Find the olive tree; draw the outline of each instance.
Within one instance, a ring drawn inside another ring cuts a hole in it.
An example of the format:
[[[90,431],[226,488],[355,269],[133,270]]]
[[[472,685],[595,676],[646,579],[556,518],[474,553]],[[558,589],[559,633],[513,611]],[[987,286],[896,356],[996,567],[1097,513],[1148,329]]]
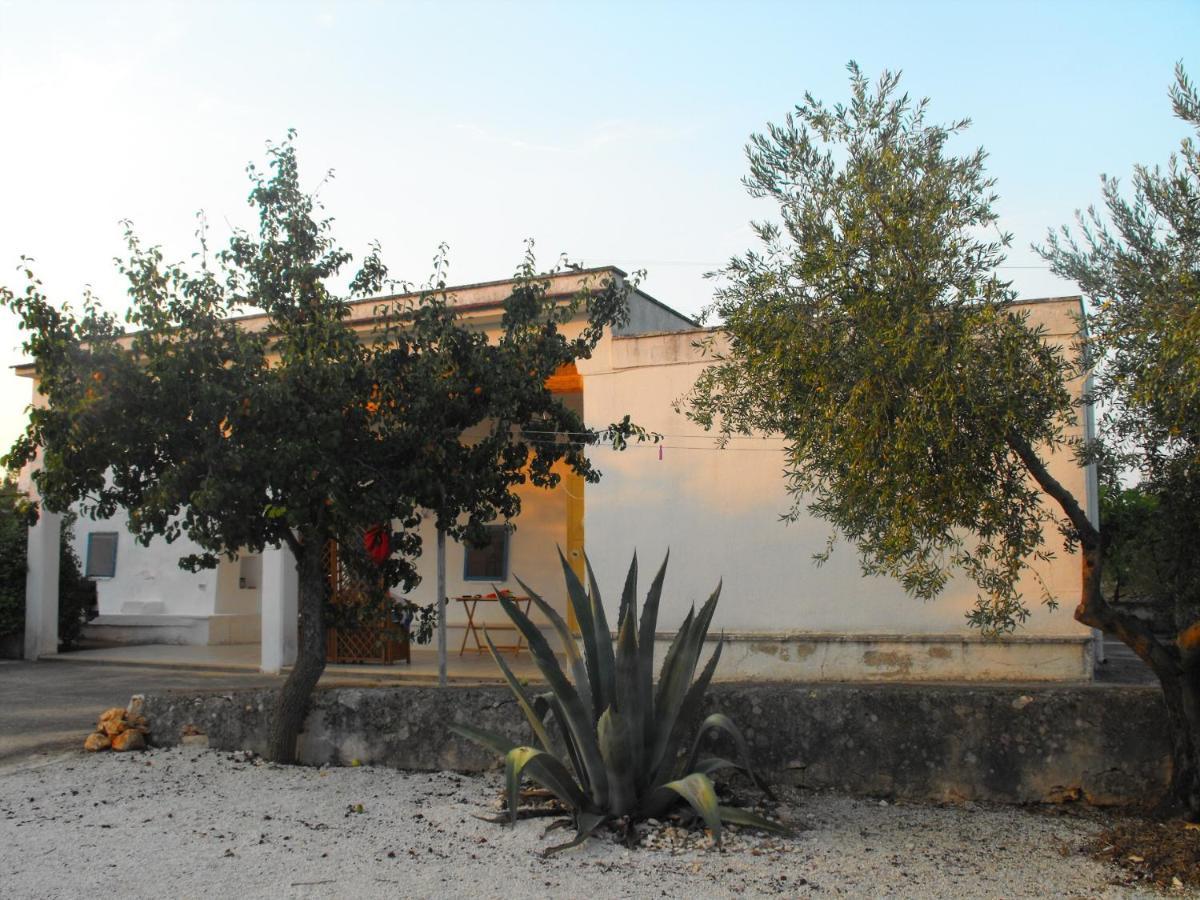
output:
[[[104,518],[123,512],[138,540],[187,538],[200,549],[179,561],[192,570],[215,566],[221,557],[284,545],[295,559],[299,583],[299,647],[297,660],[281,690],[270,737],[270,756],[291,762],[312,691],[324,668],[328,593],[322,557],[331,540],[344,549],[343,559],[382,587],[415,585],[421,515],[432,510],[439,529],[454,538],[481,540],[484,522],[518,515],[520,483],[552,488],[560,479],[559,461],[592,482],[599,476],[584,452],[599,437],[545,387],[558,368],[589,356],[606,328],[625,320],[629,285],[611,278],[594,284],[569,302],[551,296],[530,252],[521,263],[495,339],[463,320],[445,289],[445,252],[439,252],[428,290],[382,298],[369,308],[369,331],[350,321],[354,302],[379,295],[391,283],[377,247],[371,249],[341,291],[337,279],[352,257],[336,243],[315,199],[302,189],[292,135],[282,145],[270,146],[268,168],[248,167],[258,231],[235,230],[226,248],[211,255],[203,226],[195,265],[166,263],[160,248],[143,245],[127,226],[128,257],[120,264],[131,302],[123,323],[87,295],[79,310],[51,303],[31,270],[22,291],[3,290],[0,299],[19,315],[45,406],[31,409],[27,428],[6,459],[12,468],[40,461],[33,475],[42,506],[60,512],[80,503],[84,514]],[[364,548],[363,532],[384,526],[391,555],[376,566]],[[606,433],[617,445],[639,430],[625,419]],[[570,441],[525,440],[523,429],[574,435]],[[266,314],[261,327],[247,327],[236,316],[248,308]],[[583,328],[563,328],[583,310]]]
[[[1163,167],[1136,166],[1129,197],[1115,178],[1102,178],[1103,213],[1094,207],[1077,215],[1076,228],[1051,232],[1040,251],[1058,275],[1078,283],[1090,301],[1089,332],[1096,365],[1096,393],[1103,401],[1102,444],[1094,449],[1112,475],[1107,487],[1114,501],[1108,507],[1114,526],[1100,537],[1106,550],[1117,553],[1114,588],[1120,590],[1122,579],[1157,607],[1152,623],[1138,622],[1116,603],[1085,602],[1076,617],[1123,638],[1154,671],[1163,688],[1174,744],[1174,794],[1200,816],[1200,565],[1195,550],[1200,534],[1200,148],[1188,137]],[[1200,136],[1200,97],[1180,64],[1170,94],[1175,115]],[[1137,489],[1120,490],[1119,475],[1138,477]]]
[[[831,524],[830,549],[838,536],[856,544],[865,573],[893,576],[917,598],[935,597],[955,571],[966,573],[979,588],[969,622],[990,635],[1011,632],[1031,614],[1021,579],[1054,553],[1055,537],[1080,554],[1083,575],[1076,619],[1118,636],[1144,655],[1155,653],[1141,624],[1107,604],[1100,587],[1103,541],[1082,503],[1052,475],[1046,462],[1055,454],[1078,452],[1085,461],[1092,449],[1072,444],[1067,427],[1079,412],[1066,385],[1087,363],[1086,353],[1064,353],[1014,307],[1015,291],[996,273],[1011,238],[997,229],[994,183],[986,174],[984,151],[954,156],[947,143],[970,125],[967,119],[940,126],[926,121],[927,104],[899,92],[899,75],[886,73],[874,85],[851,63],[849,102],[829,106],[808,95],[785,120],[750,138],[747,187],[752,195],[774,201],[778,215],[754,225],[761,247],[733,259],[722,271],[710,313],[722,318],[724,343],[712,342],[713,361],[686,400],[690,417],[723,436],[767,430],[786,437],[785,471],[794,518],[807,511]],[[1175,797],[1200,814],[1196,744],[1173,713],[1170,722],[1177,736]]]

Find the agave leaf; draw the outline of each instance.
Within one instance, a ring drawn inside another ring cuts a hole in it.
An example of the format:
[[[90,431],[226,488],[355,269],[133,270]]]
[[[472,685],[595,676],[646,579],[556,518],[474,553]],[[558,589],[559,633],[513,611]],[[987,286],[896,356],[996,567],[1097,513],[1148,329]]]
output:
[[[673,643],[672,649],[679,648],[674,654],[669,656],[670,668],[665,664],[656,699],[656,731],[651,753],[651,763],[656,773],[656,781],[670,776],[684,728],[698,710],[717,662],[711,659],[705,669],[709,676],[693,684],[692,680],[705,637],[705,620],[720,590],[720,586],[696,618],[684,623],[689,626],[686,632],[681,632]],[[713,655],[719,659],[722,643],[718,643]]]
[[[584,812],[576,816],[576,826],[577,832],[574,838],[569,842],[547,848],[542,853],[543,858],[580,845],[588,838],[602,825],[609,821],[611,817],[606,814]]]
[[[616,663],[616,681],[617,707],[628,726],[629,751],[637,789],[645,787],[645,753],[643,732],[644,718],[640,704],[639,679],[639,657],[633,616],[627,616],[621,626],[617,644]]]
[[[585,589],[559,548],[558,552],[568,593],[568,598],[575,615],[583,645],[588,687],[591,694],[590,705],[593,723],[605,707],[599,692],[598,660],[596,642],[596,634],[589,600]],[[581,691],[585,688],[579,685]]]
[[[505,755],[517,745],[508,738],[500,734],[465,724],[451,724],[448,730],[483,746],[499,755]]]
[[[595,718],[591,705],[591,691],[586,689],[588,677],[587,669],[575,639],[561,615],[518,577],[513,576],[533,603],[550,622],[556,633],[571,670],[572,678],[576,688],[584,702],[590,721]]]
[[[696,772],[711,776],[714,772],[729,768],[740,769],[740,767],[734,762],[725,758],[717,757],[704,757],[693,763],[695,764],[687,769],[687,773]]]
[[[656,745],[651,763],[653,775],[652,783],[659,783],[673,776],[676,759],[687,728],[699,714],[709,685],[719,663],[724,643],[722,638],[717,644],[712,655],[701,674],[690,686],[672,722],[662,722],[658,736],[663,742]],[[684,772],[691,772],[690,766]]]
[[[506,753],[506,791],[511,822],[516,823],[517,816],[521,773],[528,767],[528,775],[548,789],[571,810],[583,810],[588,800],[560,761],[547,752],[526,746],[517,746]]]
[[[585,552],[584,557],[589,584],[589,593],[597,653],[597,671],[600,677],[601,710],[616,703],[616,677],[612,635],[609,629],[599,589],[589,560]]]
[[[792,830],[787,826],[781,823],[771,821],[750,811],[734,807],[718,806],[718,813],[722,821],[726,823],[757,828],[770,832],[786,835],[792,834]]]
[[[709,630],[723,586],[723,579],[719,579],[717,587],[702,608],[697,618],[696,622],[699,633],[699,643],[696,650],[698,659],[699,645],[702,644]]]
[[[669,645],[661,667],[654,700],[655,714],[655,726],[660,727],[665,696],[668,691],[671,682],[679,668],[678,660],[691,632],[693,623],[695,619],[695,611],[693,606],[689,611],[679,629]]]
[[[692,680],[722,587],[721,581],[697,615],[690,612],[669,650],[660,678],[659,697],[664,694],[664,683],[669,684],[679,698]]]
[[[719,730],[731,737],[735,745],[740,768],[747,773],[763,793],[774,800],[774,795],[766,783],[752,767],[749,748],[740,730],[728,716],[720,713],[713,713],[706,718],[698,730],[684,771],[693,771],[702,739],[713,730]]]
[[[550,693],[548,704],[549,710],[554,716],[562,739],[576,776],[585,793],[590,793],[591,785],[587,768],[582,759],[577,745],[572,736],[565,714],[557,697]]]
[[[636,591],[638,568],[637,555],[635,550],[626,579],[620,603],[617,627],[619,632],[627,617],[636,617]]]
[[[627,717],[610,706],[601,716],[597,728],[597,738],[607,769],[610,797],[607,809],[612,816],[619,817],[628,814],[633,808],[636,798],[630,727]]]
[[[534,708],[534,702],[524,687],[514,675],[502,656],[497,650],[485,626],[484,631],[485,641],[493,658],[500,669],[505,680],[517,699],[518,704],[528,720],[536,738],[543,748],[549,750],[551,745],[549,736],[545,729],[543,721]]]
[[[546,753],[544,758],[536,757],[528,761],[528,775],[551,791],[567,805],[577,809],[586,805],[586,797],[582,790],[576,785],[570,774],[556,757]],[[505,757],[518,745],[506,737],[497,733],[463,724],[450,725],[449,730],[476,742]]]
[[[703,818],[707,826],[712,830],[717,847],[721,846],[721,822],[715,789],[710,779],[705,774],[693,773],[681,779],[667,783],[663,787],[678,794]]]
[[[653,580],[644,603],[639,628],[639,645],[645,654],[645,648],[652,647],[657,629],[658,610],[670,552],[669,548]],[[647,672],[652,671],[652,667],[648,667]]]
[[[608,792],[606,772],[593,729],[593,724],[578,693],[563,673],[556,657],[542,633],[522,611],[508,597],[501,597],[499,601],[502,608],[523,635],[538,666],[560,704],[566,729],[574,739],[581,763],[585,767],[594,800],[602,809],[607,802]]]
[[[639,671],[639,703],[642,713],[643,760],[648,758],[655,731],[655,702],[653,682],[654,656],[656,641],[658,609],[669,556],[668,550],[646,596],[641,616],[638,635]]]

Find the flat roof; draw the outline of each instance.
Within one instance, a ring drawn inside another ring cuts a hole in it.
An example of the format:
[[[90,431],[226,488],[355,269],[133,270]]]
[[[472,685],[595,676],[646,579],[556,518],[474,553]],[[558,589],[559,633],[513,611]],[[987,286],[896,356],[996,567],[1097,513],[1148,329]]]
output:
[[[453,308],[465,312],[484,312],[501,307],[510,294],[508,287],[516,282],[516,277],[454,285],[448,285],[444,288],[428,288],[351,300],[350,323],[368,323],[377,318],[373,310],[381,304],[415,299],[430,293],[453,295]],[[608,265],[583,268],[569,268],[537,277],[551,282],[547,296],[553,299],[568,298],[587,288],[587,281],[594,276],[607,274],[623,280],[629,275],[617,266]],[[636,288],[634,295],[696,326],[695,321],[643,291]],[[251,312],[232,317],[233,321],[251,324],[269,319],[265,312]],[[22,362],[10,367],[19,375],[33,375],[33,362]],[[125,336],[131,337],[140,332],[130,331]]]

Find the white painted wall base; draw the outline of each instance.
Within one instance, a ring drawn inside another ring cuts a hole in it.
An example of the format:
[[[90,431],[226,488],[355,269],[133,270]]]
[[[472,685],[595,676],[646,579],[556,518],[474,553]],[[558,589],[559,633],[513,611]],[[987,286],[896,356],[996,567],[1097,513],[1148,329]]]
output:
[[[785,632],[725,633],[725,644],[714,681],[874,682],[1091,682],[1094,664],[1094,645],[1089,635],[1042,636],[1020,635],[992,641],[976,635],[892,635]],[[662,631],[656,635],[655,678],[674,635]],[[451,628],[450,655],[451,668],[458,656],[462,630]],[[706,663],[721,635],[710,633],[700,664]],[[544,628],[552,647],[558,649],[557,640]],[[475,656],[468,648],[466,658]]]
[[[1091,681],[1095,662],[1094,644],[1089,635],[1020,635],[994,640],[975,635],[892,635],[795,632],[748,632],[724,634],[725,644],[715,681],[763,681],[863,682],[902,681],[944,682],[957,681],[992,682],[1036,681],[1043,682]],[[662,631],[656,637],[655,678],[674,634]],[[458,657],[464,629],[450,627],[448,645],[451,668]],[[710,631],[703,658],[706,662],[719,636]],[[508,643],[512,632],[501,632],[493,638]],[[558,644],[547,627],[542,628],[555,650]],[[466,658],[474,657],[473,644],[469,637]]]
[[[133,645],[157,644],[178,645],[197,645],[258,644],[261,636],[260,616],[248,614],[220,614],[209,616],[139,615],[101,615],[84,627],[83,636],[88,639]]]
[[[797,633],[727,633],[720,663],[714,681],[761,680],[768,681],[924,682],[1091,681],[1095,654],[1090,635],[1039,636],[1021,635],[993,640],[974,635],[893,635]],[[673,636],[660,633],[656,640],[656,672]],[[720,636],[710,633],[703,658],[707,659]]]

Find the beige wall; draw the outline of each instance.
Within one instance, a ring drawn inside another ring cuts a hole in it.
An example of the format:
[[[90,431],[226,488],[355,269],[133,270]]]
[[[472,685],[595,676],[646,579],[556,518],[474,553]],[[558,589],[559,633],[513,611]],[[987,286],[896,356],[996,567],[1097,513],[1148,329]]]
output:
[[[934,634],[972,636],[964,616],[974,603],[975,587],[964,578],[954,580],[940,598],[928,603],[909,598],[892,579],[862,576],[854,547],[840,543],[825,566],[815,567],[811,557],[822,550],[829,528],[819,520],[804,518],[791,525],[778,520],[791,505],[782,480],[782,442],[777,439],[737,440],[726,450],[716,449],[712,438],[671,408],[673,402],[686,394],[706,364],[692,345],[701,333],[618,338],[611,342],[608,371],[595,371],[585,381],[589,422],[598,423],[628,413],[640,424],[667,435],[662,451],[647,447],[597,455],[605,478],[587,491],[586,521],[588,552],[611,601],[635,547],[645,572],[671,547],[671,561],[660,621],[662,631],[674,630],[690,604],[702,602],[722,577],[725,585],[712,630],[749,636],[783,632],[873,636]],[[1022,584],[1033,612],[1022,636],[1062,636],[1075,642],[1089,633],[1071,619],[1078,592],[1078,559],[1062,552],[1060,542],[1053,546],[1059,558],[1039,571],[1061,606],[1052,612],[1037,602],[1040,591],[1031,577]],[[1075,330],[1071,312],[1078,309],[1077,299],[1028,305],[1034,319],[1048,324],[1052,340],[1065,341]],[[1085,473],[1067,453],[1059,453],[1048,460],[1052,472],[1079,497],[1086,498]]]

